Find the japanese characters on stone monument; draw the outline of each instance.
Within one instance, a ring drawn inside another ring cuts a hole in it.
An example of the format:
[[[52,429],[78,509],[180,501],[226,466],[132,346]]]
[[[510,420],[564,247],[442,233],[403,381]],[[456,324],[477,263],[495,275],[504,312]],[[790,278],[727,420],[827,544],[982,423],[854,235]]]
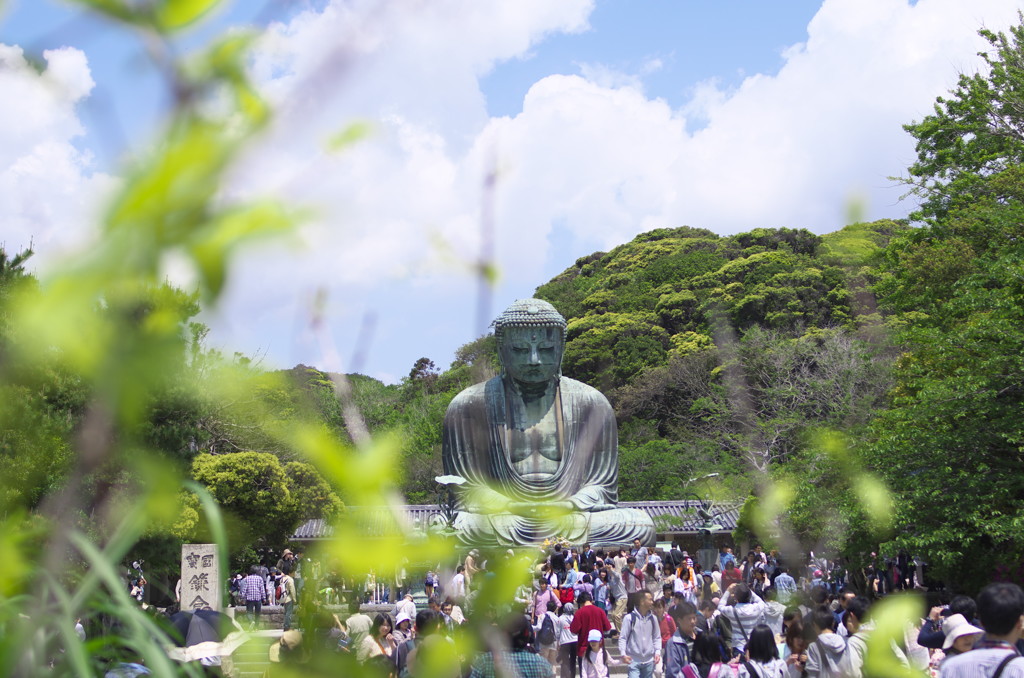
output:
[[[632,543],[633,538],[652,546],[656,537],[653,522],[644,511],[617,507],[617,431],[614,413],[606,398],[592,387],[560,375],[567,322],[550,303],[537,299],[516,301],[494,321],[502,374],[465,390],[454,399],[445,414],[442,455],[445,473],[463,478],[455,529],[461,541],[476,545],[526,545],[557,537],[575,543],[607,546]]]
[[[200,609],[220,610],[222,605],[222,588],[219,561],[216,544],[184,544],[182,548],[181,567],[180,605],[182,611],[190,611]]]

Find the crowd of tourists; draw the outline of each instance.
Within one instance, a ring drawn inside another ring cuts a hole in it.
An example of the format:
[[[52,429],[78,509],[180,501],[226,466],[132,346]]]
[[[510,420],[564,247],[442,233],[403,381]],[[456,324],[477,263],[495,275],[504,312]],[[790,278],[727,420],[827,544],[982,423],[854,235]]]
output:
[[[668,553],[635,543],[632,548],[612,552],[556,545],[536,561],[532,584],[522,587],[500,611],[478,597],[491,568],[473,549],[445,583],[432,571],[424,580],[425,603],[420,610],[412,593],[404,594],[392,609],[367,615],[355,599],[345,620],[333,615],[316,629],[317,644],[345,654],[388,677],[418,676],[416,655],[448,654],[442,675],[452,678],[492,678],[497,667],[514,667],[522,678],[608,678],[612,666],[623,665],[629,678],[650,678],[656,674],[676,678],[820,678],[864,676],[868,657],[877,652],[900,671],[949,677],[1024,678],[1024,659],[1019,659],[1024,593],[1014,584],[990,584],[976,599],[959,595],[922,613],[920,619],[906,625],[900,638],[871,643],[875,627],[872,613],[878,597],[887,593],[869,580],[869,590],[858,593],[847,585],[839,567],[809,556],[791,571],[778,555],[756,547],[740,560],[726,547],[708,568],[675,545]],[[502,642],[481,636],[483,629],[504,633]],[[909,589],[916,578],[894,571]],[[466,652],[467,646],[486,650],[479,653]]]
[[[236,607],[245,606],[250,628],[256,628],[259,624],[262,607],[266,605],[281,605],[284,612],[283,630],[289,630],[293,627],[295,606],[301,591],[303,579],[301,575],[301,551],[297,555],[289,549],[284,549],[276,566],[268,566],[262,563],[251,565],[247,576],[237,573],[229,582],[228,591]]]

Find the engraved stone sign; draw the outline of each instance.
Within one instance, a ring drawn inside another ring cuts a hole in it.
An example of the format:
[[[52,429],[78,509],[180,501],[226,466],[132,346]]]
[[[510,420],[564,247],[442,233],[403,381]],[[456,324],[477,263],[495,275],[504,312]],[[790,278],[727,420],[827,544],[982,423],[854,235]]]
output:
[[[200,609],[220,610],[222,605],[222,589],[219,563],[216,544],[186,544],[182,545],[180,596],[182,611],[190,611]]]

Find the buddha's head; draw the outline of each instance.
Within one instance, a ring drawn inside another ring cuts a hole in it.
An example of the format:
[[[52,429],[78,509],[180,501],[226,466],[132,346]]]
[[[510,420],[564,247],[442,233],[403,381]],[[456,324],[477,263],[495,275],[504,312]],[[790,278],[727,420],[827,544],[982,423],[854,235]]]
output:
[[[566,320],[550,303],[537,299],[516,300],[493,323],[499,351],[499,356],[504,373],[521,384],[541,384],[558,378],[564,349]]]

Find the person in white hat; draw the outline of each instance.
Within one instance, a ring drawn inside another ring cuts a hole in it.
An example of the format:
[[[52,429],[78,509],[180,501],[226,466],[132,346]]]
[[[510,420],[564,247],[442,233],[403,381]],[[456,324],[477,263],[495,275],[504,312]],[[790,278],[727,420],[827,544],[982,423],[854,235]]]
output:
[[[970,651],[983,634],[984,630],[973,625],[961,614],[954,614],[947,618],[943,625],[945,632],[945,638],[942,649],[947,658],[959,654]]]
[[[581,678],[609,678],[609,666],[621,664],[621,662],[612,658],[603,645],[603,635],[599,629],[591,629],[587,636],[588,648],[581,661]]]
[[[396,644],[400,644],[413,637],[412,626],[412,618],[407,612],[403,611],[396,616],[395,625],[392,635]]]

